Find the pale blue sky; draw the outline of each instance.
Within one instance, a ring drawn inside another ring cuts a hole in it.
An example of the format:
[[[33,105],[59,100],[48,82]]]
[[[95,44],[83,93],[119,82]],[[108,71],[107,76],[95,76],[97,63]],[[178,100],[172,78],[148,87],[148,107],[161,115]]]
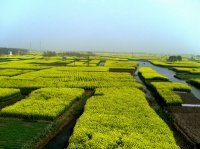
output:
[[[32,49],[39,49],[41,40],[41,47],[45,50],[74,50],[119,51],[124,51],[164,53],[174,54],[181,53],[185,53],[200,54],[200,0],[0,0],[0,47],[7,47],[30,48],[30,41]]]

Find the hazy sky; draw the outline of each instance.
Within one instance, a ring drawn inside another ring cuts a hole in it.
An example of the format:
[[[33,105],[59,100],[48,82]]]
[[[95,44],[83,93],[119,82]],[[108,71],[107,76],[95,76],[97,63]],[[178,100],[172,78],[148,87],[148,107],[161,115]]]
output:
[[[44,50],[76,50],[117,51],[152,52],[167,53],[171,54],[184,53],[200,54],[200,0],[61,0],[0,0],[0,47],[7,47],[30,48],[30,42],[32,49],[40,49],[40,40],[41,42],[41,48]]]

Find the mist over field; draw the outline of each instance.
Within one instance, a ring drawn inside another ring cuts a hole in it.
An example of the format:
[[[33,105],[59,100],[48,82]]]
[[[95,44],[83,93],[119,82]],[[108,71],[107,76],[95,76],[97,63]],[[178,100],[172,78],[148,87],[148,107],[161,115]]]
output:
[[[173,0],[144,0],[140,1],[124,0],[70,0],[66,1],[62,0],[58,1],[52,1],[42,0],[44,1],[32,0],[27,1],[21,0],[16,1],[8,0],[0,0],[0,47],[23,48],[33,50],[55,50],[60,51],[64,50],[71,51],[86,51],[119,52],[140,52],[164,54],[200,54],[200,1],[196,0],[191,1]]]

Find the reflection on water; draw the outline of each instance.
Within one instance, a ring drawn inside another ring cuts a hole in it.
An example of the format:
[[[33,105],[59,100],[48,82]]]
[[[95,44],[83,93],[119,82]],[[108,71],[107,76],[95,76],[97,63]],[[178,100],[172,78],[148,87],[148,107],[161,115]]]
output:
[[[138,68],[135,72],[135,74],[138,74],[138,70],[141,67],[150,67],[155,70],[159,73],[167,77],[168,77],[169,80],[173,82],[180,82],[188,85],[191,86],[193,95],[199,99],[200,99],[200,90],[193,86],[192,86],[185,81],[186,80],[181,80],[174,77],[174,75],[177,73],[173,71],[168,69],[166,66],[166,68],[164,67],[157,66],[150,63],[151,62],[143,61],[133,61],[136,62],[139,64],[138,67]]]

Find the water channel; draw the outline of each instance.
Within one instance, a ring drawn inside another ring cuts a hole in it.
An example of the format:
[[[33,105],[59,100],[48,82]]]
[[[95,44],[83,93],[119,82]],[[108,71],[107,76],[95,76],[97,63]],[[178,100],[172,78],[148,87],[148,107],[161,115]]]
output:
[[[167,77],[168,77],[169,80],[173,82],[178,82],[186,84],[190,86],[192,90],[191,91],[191,92],[194,96],[200,100],[200,90],[193,86],[189,84],[184,80],[181,80],[174,77],[174,75],[177,73],[173,71],[168,69],[167,67],[162,67],[154,65],[147,61],[133,61],[138,63],[138,67],[135,73],[137,76],[139,68],[142,67],[150,67],[155,70],[159,73]]]

